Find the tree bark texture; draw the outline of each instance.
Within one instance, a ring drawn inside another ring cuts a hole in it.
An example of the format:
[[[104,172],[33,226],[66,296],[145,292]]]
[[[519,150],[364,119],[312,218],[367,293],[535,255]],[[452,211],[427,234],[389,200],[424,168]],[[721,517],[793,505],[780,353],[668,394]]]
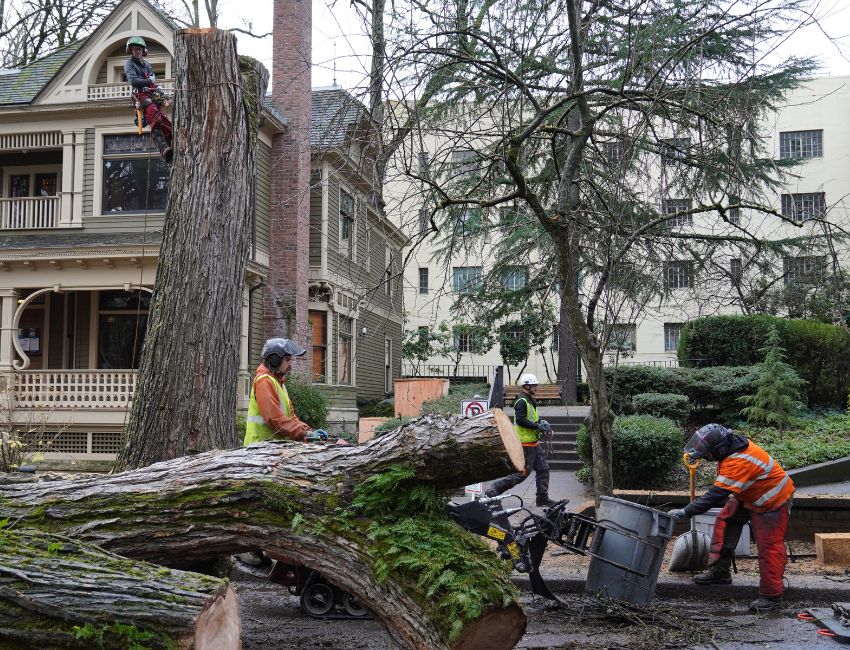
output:
[[[94,546],[64,537],[37,532],[0,529],[0,647],[19,648],[126,648],[130,647],[228,650],[241,648],[240,622],[236,595],[227,581],[122,558]]]
[[[176,97],[174,127],[175,157],[170,179],[163,237],[136,392],[123,446],[117,462],[118,469],[134,468],[198,451],[236,447],[240,442],[235,423],[245,267],[249,250],[254,197],[254,154],[260,111],[259,103],[268,81],[268,73],[259,63],[243,60],[245,74],[241,74],[233,33],[212,29],[184,29],[175,34]]]
[[[508,418],[497,409],[472,418],[426,416],[360,446],[326,446],[287,442],[269,442],[229,451],[214,451],[164,462],[104,478],[5,486],[0,491],[0,518],[7,517],[17,527],[65,534],[131,558],[178,566],[258,547],[315,568],[338,586],[353,593],[381,619],[393,635],[407,647],[424,649],[473,647],[492,630],[499,630],[499,638],[489,648],[512,648],[525,630],[525,615],[514,599],[508,573],[502,565],[487,565],[481,558],[497,560],[485,546],[447,520],[453,548],[462,548],[463,568],[455,572],[469,580],[468,591],[475,594],[478,584],[497,585],[498,598],[482,601],[479,612],[451,630],[436,596],[428,593],[431,584],[420,584],[421,575],[398,570],[380,571],[392,558],[393,544],[374,535],[370,520],[350,510],[354,489],[372,476],[400,467],[412,472],[414,484],[448,489],[501,476],[523,467],[522,450]],[[427,542],[429,529],[423,524],[421,538]]]

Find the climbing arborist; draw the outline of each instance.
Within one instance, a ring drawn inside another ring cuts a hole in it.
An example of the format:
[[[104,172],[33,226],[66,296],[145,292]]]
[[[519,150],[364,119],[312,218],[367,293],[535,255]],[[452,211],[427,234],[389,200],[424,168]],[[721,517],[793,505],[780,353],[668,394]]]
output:
[[[303,441],[311,426],[297,418],[284,383],[287,376],[291,371],[293,358],[303,356],[307,351],[289,339],[281,338],[271,338],[265,342],[261,352],[263,363],[257,368],[251,389],[244,441],[244,445],[265,440],[287,438],[294,440]]]
[[[519,384],[524,392],[513,401],[515,430],[523,447],[525,465],[524,470],[497,480],[485,494],[489,497],[494,497],[522,482],[532,471],[536,472],[536,506],[548,507],[556,504],[548,496],[550,472],[545,453],[539,442],[545,435],[551,435],[551,430],[545,422],[540,420],[534,395],[539,383],[535,374],[527,373],[520,377]]]
[[[171,163],[173,157],[172,142],[172,124],[162,111],[171,103],[156,83],[152,67],[144,58],[148,52],[146,44],[143,38],[139,36],[133,36],[126,41],[126,52],[130,56],[124,67],[126,79],[133,89],[134,106],[141,114],[143,118],[143,123],[149,125],[151,130],[151,136],[158,148],[161,156],[165,162]]]
[[[775,609],[778,605],[784,590],[783,580],[786,557],[784,542],[794,489],[793,481],[780,466],[766,451],[750,440],[718,424],[709,424],[696,431],[686,444],[684,450],[692,463],[701,458],[718,462],[717,476],[712,488],[683,509],[669,511],[676,519],[685,519],[706,512],[712,508],[722,506],[714,526],[709,558],[710,562],[707,572],[694,577],[695,583],[700,585],[731,584],[731,563],[744,525],[749,521],[757,544],[760,576],[759,597],[749,605],[751,610],[760,611]]]

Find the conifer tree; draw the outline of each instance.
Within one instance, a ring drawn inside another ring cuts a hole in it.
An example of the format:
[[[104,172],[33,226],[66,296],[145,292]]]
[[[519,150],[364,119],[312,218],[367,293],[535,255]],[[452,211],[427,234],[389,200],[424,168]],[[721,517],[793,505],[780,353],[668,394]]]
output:
[[[758,377],[754,384],[756,388],[755,394],[740,397],[739,401],[747,406],[740,412],[749,423],[783,428],[789,424],[795,410],[803,405],[800,401],[800,389],[806,382],[800,378],[792,366],[785,361],[785,352],[781,344],[779,333],[775,325],[770,329],[765,346],[759,350],[764,354],[763,360],[758,366]]]

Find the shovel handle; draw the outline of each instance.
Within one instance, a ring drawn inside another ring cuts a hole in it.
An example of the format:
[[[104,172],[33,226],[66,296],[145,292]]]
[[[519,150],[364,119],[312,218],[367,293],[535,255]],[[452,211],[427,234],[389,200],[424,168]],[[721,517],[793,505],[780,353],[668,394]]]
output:
[[[690,496],[691,501],[695,501],[695,472],[699,465],[699,459],[698,459],[692,463],[689,460],[688,453],[683,453],[683,463],[689,472]]]

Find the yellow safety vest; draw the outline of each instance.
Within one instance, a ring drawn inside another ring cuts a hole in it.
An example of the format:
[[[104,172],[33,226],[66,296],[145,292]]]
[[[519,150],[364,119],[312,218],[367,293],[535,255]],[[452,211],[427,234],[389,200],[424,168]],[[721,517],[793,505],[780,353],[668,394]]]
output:
[[[515,419],[515,429],[519,438],[521,443],[538,443],[539,430],[517,425]],[[532,405],[530,401],[524,397],[519,397],[514,402],[514,409],[519,400],[525,401],[527,406],[527,419],[532,422],[539,423],[539,416],[536,407]]]
[[[268,378],[272,382],[276,389],[280,402],[281,409],[286,417],[292,417],[292,408],[288,393],[284,385],[269,374],[263,374],[256,377],[252,385],[246,422],[246,433],[243,442],[244,446],[257,442],[274,438],[274,430],[265,423],[265,419],[261,414],[255,398],[254,387],[259,380]]]

